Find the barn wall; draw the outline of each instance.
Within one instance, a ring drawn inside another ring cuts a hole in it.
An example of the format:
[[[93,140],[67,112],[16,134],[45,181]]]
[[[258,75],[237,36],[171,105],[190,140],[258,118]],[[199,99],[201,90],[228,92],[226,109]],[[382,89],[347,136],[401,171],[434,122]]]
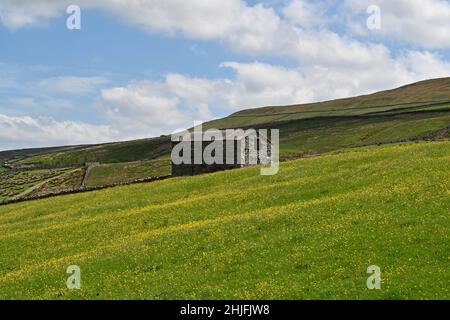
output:
[[[190,176],[200,174],[209,173],[226,170],[237,168],[241,167],[240,161],[237,160],[240,159],[240,155],[238,153],[238,141],[234,141],[234,164],[230,165],[226,164],[226,143],[224,143],[223,158],[224,164],[217,164],[209,165],[203,162],[202,160],[202,164],[185,164],[177,165],[172,163],[172,176]],[[191,162],[194,162],[194,142],[191,142]],[[211,142],[209,141],[204,141],[202,144],[202,152]],[[172,142],[172,148],[179,143],[177,142]]]

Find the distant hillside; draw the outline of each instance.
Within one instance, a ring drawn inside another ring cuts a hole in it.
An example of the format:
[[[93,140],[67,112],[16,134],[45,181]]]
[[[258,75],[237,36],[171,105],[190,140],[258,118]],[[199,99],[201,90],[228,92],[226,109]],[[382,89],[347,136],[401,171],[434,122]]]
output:
[[[395,89],[357,97],[327,101],[323,102],[306,104],[283,106],[271,106],[244,110],[233,114],[225,118],[206,123],[206,127],[224,128],[229,127],[252,126],[258,126],[267,123],[280,122],[318,117],[371,115],[382,112],[393,110],[401,112],[405,112],[417,110],[424,106],[429,107],[435,105],[437,109],[441,104],[448,104],[450,101],[450,78],[444,78],[424,81],[408,85]]]
[[[16,150],[0,151],[0,164],[5,162],[23,159],[34,156],[42,155],[54,152],[71,151],[71,150],[84,149],[91,146],[85,145],[81,145],[77,146],[68,146],[56,147],[38,148],[24,149]]]
[[[89,162],[114,163],[153,159],[163,155],[170,151],[170,137],[160,137],[154,138],[113,143],[93,145],[83,147],[71,148],[57,148],[41,149],[39,154],[21,158],[21,159],[13,162],[13,165],[33,164],[55,166],[64,166],[83,165]],[[27,150],[22,151],[23,154],[27,153]],[[5,154],[11,154],[10,150]]]
[[[426,123],[430,117],[432,125],[422,125],[405,137],[404,132],[398,132],[399,136],[406,138],[423,135],[450,125],[448,118],[450,97],[450,78],[443,78],[424,81],[412,84],[395,89],[357,97],[316,103],[286,106],[276,106],[250,109],[241,111],[224,118],[204,123],[204,128],[230,128],[254,126],[259,127],[277,126],[282,127],[289,123],[292,132],[292,123],[297,121],[298,131],[302,131],[303,126],[311,126],[315,121],[300,121],[306,119],[318,119],[316,130],[324,128],[323,118],[329,118],[326,127],[332,126],[335,122],[340,123],[349,119],[359,122],[365,119],[370,123],[374,121],[378,123],[382,120],[389,120],[389,116],[414,115],[406,117],[411,120],[416,117]],[[4,161],[19,158],[18,164],[29,163],[35,163],[49,165],[80,165],[88,162],[117,163],[153,159],[168,153],[170,149],[170,137],[164,137],[90,146],[47,148],[0,152],[0,161]],[[388,137],[391,141],[395,136],[395,132]],[[380,142],[386,141],[385,137],[380,137]],[[301,132],[296,135],[300,138]],[[301,153],[302,149],[295,152]]]

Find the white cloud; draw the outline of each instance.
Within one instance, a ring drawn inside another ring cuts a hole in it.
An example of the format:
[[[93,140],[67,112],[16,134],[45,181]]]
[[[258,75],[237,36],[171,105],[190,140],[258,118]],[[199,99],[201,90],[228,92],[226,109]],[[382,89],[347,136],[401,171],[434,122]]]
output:
[[[0,20],[2,24],[13,30],[16,29],[28,26],[41,25],[45,23],[50,19],[55,18],[62,14],[61,10],[62,6],[56,2],[46,1],[18,0],[2,0],[0,3]]]
[[[218,40],[226,43],[234,50],[254,55],[262,54],[279,56],[286,55],[293,57],[299,61],[303,75],[314,79],[316,74],[322,74],[330,81],[329,86],[333,86],[336,78],[350,84],[346,89],[339,86],[339,92],[353,92],[355,87],[368,91],[376,87],[375,83],[396,83],[398,78],[409,79],[405,70],[404,61],[397,61],[383,44],[362,42],[338,34],[322,27],[330,19],[326,14],[327,9],[333,1],[322,1],[294,0],[286,3],[281,16],[273,9],[262,4],[251,6],[241,0],[211,0],[207,1],[199,0],[186,1],[176,0],[157,1],[95,0],[79,0],[78,4],[85,8],[97,7],[113,13],[128,23],[152,32],[163,33],[171,35],[180,34],[189,38],[205,40]],[[383,29],[386,34],[404,34],[406,38],[443,43],[449,43],[448,20],[448,2],[437,0],[420,0],[416,1],[396,0],[379,0],[383,14]],[[16,1],[3,0],[0,5],[0,15],[4,24],[13,28],[34,24],[64,13],[64,9],[71,1],[29,0]],[[43,81],[63,90],[73,90],[86,91],[91,84],[87,80],[66,78]],[[345,0],[344,7],[355,13],[364,13],[370,1]],[[394,71],[390,81],[386,81],[387,75],[380,71],[383,67]],[[354,74],[353,79],[346,79],[341,75]],[[193,85],[189,85],[189,91],[196,91]],[[201,87],[205,83],[197,81],[197,85]],[[423,69],[420,73],[426,76],[427,72]],[[357,19],[365,25],[365,19]],[[427,74],[435,74],[430,68]],[[316,73],[308,75],[308,71]]]
[[[105,125],[94,125],[81,122],[69,121],[58,121],[50,118],[14,117],[0,114],[0,149],[23,147],[55,146],[60,145],[89,143],[114,141],[117,137],[118,132]]]
[[[244,50],[265,50],[272,45],[264,40],[273,35],[279,27],[280,19],[273,9],[264,7],[260,4],[253,6],[247,5],[245,1],[239,0],[192,0],[188,1],[176,0],[168,0],[160,1],[156,0],[140,1],[114,0],[80,0],[76,3],[83,8],[100,8],[115,14],[128,23],[142,28],[150,32],[157,32],[172,35],[179,34],[191,38],[205,40],[219,39],[233,44]],[[0,17],[3,24],[11,29],[42,24],[55,17],[64,15],[65,9],[71,2],[67,0],[56,1],[48,0],[24,0],[20,1],[4,0],[0,3]]]
[[[103,113],[119,128],[124,132],[142,137],[167,133],[180,128],[186,128],[192,126],[195,120],[205,121],[211,119],[214,113],[227,114],[241,109],[245,106],[252,107],[265,105],[267,103],[279,104],[292,103],[309,99],[307,90],[301,87],[302,77],[299,72],[281,67],[258,63],[244,64],[233,62],[226,62],[221,66],[233,69],[237,76],[233,79],[222,78],[218,79],[196,78],[174,73],[167,75],[163,82],[142,81],[125,87],[116,87],[102,90],[102,100],[98,104],[98,110]]]
[[[349,38],[345,38],[340,36],[335,33],[328,30],[322,30],[318,31],[306,31],[301,33],[300,39],[293,48],[292,55],[296,55],[301,63],[309,65],[321,65],[329,67],[348,68],[357,68],[366,67],[371,64],[376,64],[389,58],[390,52],[384,45],[380,44],[363,43]]]
[[[245,107],[258,107],[268,105],[277,105],[313,102],[352,96],[374,92],[391,88],[421,80],[448,76],[450,72],[450,64],[443,61],[440,57],[429,52],[412,51],[394,59],[388,55],[381,55],[379,59],[356,68],[315,66],[313,64],[295,69],[290,69],[278,66],[256,63],[245,64],[233,62],[224,63],[223,66],[229,67],[235,70],[237,74],[235,79],[227,81],[228,85],[221,88],[215,88],[214,94],[221,96],[224,102],[236,109],[241,109]]]
[[[426,52],[416,51],[409,52],[399,59],[411,73],[411,80],[416,81],[420,80],[433,78],[448,77],[450,74],[450,63],[443,60],[437,55],[427,51]]]
[[[116,127],[120,128],[121,132],[127,136],[142,137],[155,136],[183,126],[190,125],[194,119],[199,119],[202,115],[197,112],[188,112],[183,106],[180,97],[172,93],[166,83],[159,83],[147,81],[143,81],[124,87],[117,87],[101,90],[101,96],[102,100],[97,105],[98,110],[106,115]],[[205,116],[209,117],[212,115],[208,114]]]
[[[328,5],[330,1],[322,1],[300,0],[293,0],[285,6],[282,10],[284,16],[293,24],[307,29],[321,27],[330,22],[331,18],[327,14]]]
[[[241,109],[244,107],[254,107],[270,105],[279,105],[305,102],[313,98],[310,89],[303,86],[305,82],[304,76],[298,70],[260,63],[257,62],[248,64],[233,62],[225,62],[221,66],[231,68],[236,72],[236,79],[229,81],[229,87],[222,91],[223,100],[235,110]]]
[[[119,87],[102,90],[101,110],[125,132],[137,134],[141,137],[166,133],[175,129],[192,126],[194,120],[206,120],[212,118],[212,114],[226,114],[246,108],[314,102],[363,94],[391,88],[416,81],[450,74],[450,64],[444,62],[437,56],[429,52],[414,52],[407,52],[396,60],[387,55],[364,68],[357,68],[353,70],[336,68],[332,69],[320,66],[293,69],[257,62],[251,63],[223,62],[220,67],[230,68],[236,73],[233,78],[208,79],[191,77],[179,74],[170,74],[161,82],[144,81],[125,87]]]
[[[151,33],[162,33],[168,35],[181,35],[188,38],[203,40],[220,40],[234,50],[252,55],[263,54],[286,54],[302,59],[310,47],[320,59],[326,52],[329,56],[334,51],[327,49],[336,45],[339,53],[335,58],[336,61],[343,57],[342,51],[348,54],[354,51],[371,50],[372,46],[342,38],[325,28],[329,22],[334,20],[327,11],[329,7],[337,4],[332,0],[315,1],[305,0],[291,0],[281,10],[282,16],[269,6],[261,4],[251,6],[242,0],[193,0],[189,1],[179,0],[158,0],[138,1],[116,0],[79,0],[78,4],[83,8],[99,8],[117,16],[127,23],[144,29]],[[388,37],[396,37],[428,48],[448,48],[450,44],[450,2],[443,0],[379,0],[375,2],[382,8],[382,29],[376,33]],[[48,20],[65,14],[65,8],[72,2],[68,0],[55,1],[49,0],[2,0],[0,4],[0,18],[3,24],[12,29],[44,23]],[[346,0],[337,6],[347,13],[352,29],[370,34],[365,25],[367,16],[366,8],[374,2],[370,0]],[[322,51],[315,47],[328,44]],[[311,28],[316,29],[322,27],[320,32],[312,32]]]
[[[163,0],[134,1],[122,0],[78,0],[77,4],[83,8],[100,8],[117,16],[127,23],[144,29],[152,33],[162,33],[170,35],[180,34],[191,39],[210,40],[219,40],[228,43],[233,49],[252,54],[273,53],[286,48],[292,55],[297,42],[302,40],[303,34],[298,37],[298,27],[302,29],[323,26],[332,19],[326,10],[336,1],[328,0],[319,1],[301,0],[288,1],[282,11],[285,20],[272,8],[264,4],[250,5],[242,0],[189,0]],[[445,0],[378,0],[374,2],[382,8],[382,29],[377,33],[387,37],[397,37],[428,48],[448,48],[450,44],[450,18],[450,3]],[[22,27],[44,24],[49,20],[65,14],[65,8],[73,2],[69,0],[54,1],[50,0],[1,0],[0,5],[0,21],[9,28],[14,29]],[[359,26],[359,30],[369,33],[365,27],[367,7],[375,3],[371,0],[345,0],[342,4],[338,4],[351,19],[350,24]]]
[[[385,37],[394,38],[415,44],[425,48],[450,48],[450,5],[449,1],[443,0],[378,0],[374,2],[381,8],[382,28],[376,33]],[[345,0],[345,7],[349,12],[351,24],[354,24],[355,18],[351,15],[365,13],[368,6],[375,3],[371,0]],[[366,28],[361,28],[361,24],[365,26],[365,19],[357,19],[361,23],[352,29],[368,34],[370,33]]]

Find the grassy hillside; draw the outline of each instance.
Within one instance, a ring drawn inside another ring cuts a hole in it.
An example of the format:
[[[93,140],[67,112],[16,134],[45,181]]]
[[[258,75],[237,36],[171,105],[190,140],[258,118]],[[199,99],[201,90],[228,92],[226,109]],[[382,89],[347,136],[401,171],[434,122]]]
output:
[[[219,128],[280,126],[287,122],[297,121],[301,124],[304,119],[316,119],[320,122],[324,117],[328,122],[328,128],[338,116],[345,120],[351,117],[356,121],[363,120],[369,117],[376,117],[397,114],[407,114],[413,112],[414,116],[421,117],[423,113],[441,110],[442,114],[450,112],[450,78],[444,78],[425,81],[395,89],[358,97],[308,104],[248,109],[236,113],[224,118],[205,123],[204,128]],[[77,147],[73,150],[47,149],[25,150],[0,152],[0,160],[8,159],[15,153],[21,154],[20,160],[15,164],[37,163],[47,165],[81,165],[87,162],[116,163],[153,159],[167,153],[170,149],[169,136],[156,138],[83,147]],[[438,130],[442,127],[435,126],[430,129]],[[296,150],[296,154],[302,150]]]
[[[354,147],[368,144],[398,141],[427,135],[437,130],[450,126],[450,103],[437,106],[431,105],[404,112],[400,110],[394,110],[387,113],[379,113],[362,116],[338,116],[318,117],[262,124],[258,123],[256,127],[280,129],[281,156],[286,157],[293,154],[312,153],[318,153],[336,150],[346,147]],[[70,165],[82,165],[87,162],[100,162],[109,164],[125,162],[133,162],[138,160],[159,158],[170,153],[170,137],[161,137],[156,139],[141,140],[98,146],[31,157],[17,162],[16,165],[34,163],[59,166]],[[233,116],[223,119],[223,123],[239,126],[234,120],[228,123]],[[205,128],[209,127],[210,123],[205,125]],[[169,161],[170,157],[164,157]]]
[[[138,140],[91,146],[86,148],[66,151],[54,152],[42,155],[32,156],[14,163],[17,164],[25,164],[36,163],[46,165],[64,166],[67,165],[82,165],[88,162],[115,163],[122,162],[128,162],[147,159],[153,159],[165,154],[170,151],[170,137],[159,137],[148,139]]]
[[[81,145],[77,146],[68,146],[58,147],[38,148],[26,149],[16,150],[0,151],[0,163],[8,162],[12,161],[16,161],[30,157],[56,152],[70,151],[73,150],[89,148],[91,146],[85,145]]]
[[[314,103],[297,105],[269,107],[249,109],[238,112],[226,118],[210,122],[206,126],[218,128],[248,126],[257,126],[266,123],[280,122],[294,120],[318,117],[337,116],[354,116],[367,115],[394,110],[398,112],[406,112],[420,108],[422,106],[434,106],[438,107],[450,103],[450,78],[444,78],[440,79],[434,79],[412,84],[395,89],[364,96]]]
[[[448,269],[450,247],[449,182],[450,141],[429,143],[414,143],[363,148],[320,157],[284,162],[278,175],[269,177],[260,176],[258,167],[187,178],[177,178],[149,184],[135,185],[0,207],[0,298],[112,299],[194,299],[198,298],[253,299],[343,298],[374,299],[432,298],[449,299],[450,276]],[[66,268],[71,265],[81,266],[82,289],[77,291],[66,290]],[[382,290],[370,291],[366,289],[367,267],[374,264],[382,269]]]
[[[283,158],[291,155],[307,153],[323,153],[338,150],[345,148],[374,144],[426,138],[447,139],[445,132],[434,132],[441,128],[450,127],[450,112],[435,112],[426,113],[413,113],[389,115],[380,115],[368,117],[350,117],[318,118],[299,120],[272,126],[280,129],[280,153]]]
[[[170,159],[164,159],[162,160],[153,160],[136,162],[105,164],[95,167],[91,170],[86,186],[91,187],[109,185],[130,182],[147,178],[167,176],[171,174],[171,163]]]

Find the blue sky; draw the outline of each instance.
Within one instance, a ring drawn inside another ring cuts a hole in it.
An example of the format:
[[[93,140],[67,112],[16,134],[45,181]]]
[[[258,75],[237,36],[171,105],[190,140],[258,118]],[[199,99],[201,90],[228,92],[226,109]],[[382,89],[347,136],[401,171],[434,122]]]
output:
[[[139,3],[122,0],[75,0],[81,9],[81,30],[68,30],[66,8],[75,1],[25,0],[21,1],[0,0],[0,150],[17,148],[114,141],[154,136],[190,126],[194,120],[207,120],[227,115],[244,108],[318,101],[368,93],[420,80],[450,75],[449,46],[450,2],[440,0],[423,0],[333,1],[284,0],[252,1],[235,0],[219,1],[148,0]],[[366,25],[369,18],[380,20],[379,28],[371,29]],[[380,11],[376,16],[367,12],[367,8],[375,3]]]

